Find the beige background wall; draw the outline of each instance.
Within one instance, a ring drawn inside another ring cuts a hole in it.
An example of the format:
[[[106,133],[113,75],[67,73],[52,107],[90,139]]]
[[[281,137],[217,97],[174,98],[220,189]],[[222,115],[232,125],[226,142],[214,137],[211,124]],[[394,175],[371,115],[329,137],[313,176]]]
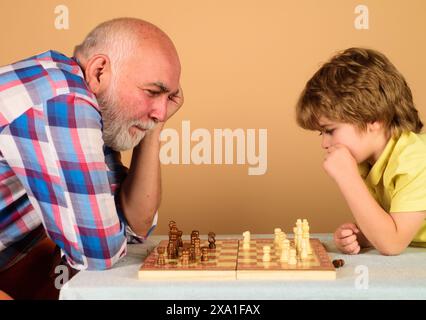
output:
[[[248,229],[258,233],[273,232],[273,228],[279,226],[288,232],[298,217],[308,217],[313,232],[331,232],[340,223],[351,220],[350,213],[336,187],[321,169],[323,155],[317,133],[304,131],[296,126],[294,119],[294,105],[305,83],[321,64],[337,51],[353,46],[366,46],[382,51],[389,57],[405,76],[413,91],[416,104],[424,121],[426,113],[426,42],[424,36],[426,28],[426,0],[324,0],[320,1],[250,0],[179,0],[148,1],[140,0],[102,1],[98,0],[16,0],[12,1],[0,0],[0,66],[49,49],[54,49],[70,55],[73,49],[96,24],[108,19],[121,16],[132,16],[142,18],[157,24],[171,36],[179,51],[183,68],[182,83],[187,101],[182,109],[166,124],[180,133],[183,120],[190,120],[191,129],[204,128],[211,132],[216,128],[268,129],[268,169],[264,175],[248,175],[248,165],[183,165],[163,165],[163,197],[157,234],[166,233],[168,219],[174,219],[186,233],[198,228],[202,234],[211,230],[217,233],[239,233]],[[365,4],[369,10],[369,30],[358,30],[353,26],[356,18],[355,6]],[[62,4],[69,8],[69,30],[55,29],[55,7]],[[125,153],[125,161],[129,163],[130,153]]]

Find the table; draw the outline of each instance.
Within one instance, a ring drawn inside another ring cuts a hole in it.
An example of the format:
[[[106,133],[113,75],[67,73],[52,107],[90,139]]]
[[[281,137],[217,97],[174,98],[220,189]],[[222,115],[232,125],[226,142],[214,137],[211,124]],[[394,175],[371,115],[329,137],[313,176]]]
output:
[[[137,274],[143,260],[159,241],[168,238],[164,236],[151,236],[144,244],[128,245],[128,254],[111,269],[104,271],[82,271],[64,285],[60,293],[60,300],[89,299],[115,299],[170,300],[234,300],[325,299],[426,299],[426,249],[409,247],[400,256],[383,256],[375,249],[364,249],[360,255],[346,255],[339,253],[334,245],[332,234],[312,234],[311,238],[319,238],[326,247],[331,259],[345,259],[345,267],[337,269],[337,279],[333,281],[261,281],[249,280],[203,281],[192,282],[186,281],[160,282],[152,281],[142,281],[138,279]],[[231,237],[240,239],[242,235],[217,235],[216,239]],[[274,235],[252,235],[252,238],[272,238]]]

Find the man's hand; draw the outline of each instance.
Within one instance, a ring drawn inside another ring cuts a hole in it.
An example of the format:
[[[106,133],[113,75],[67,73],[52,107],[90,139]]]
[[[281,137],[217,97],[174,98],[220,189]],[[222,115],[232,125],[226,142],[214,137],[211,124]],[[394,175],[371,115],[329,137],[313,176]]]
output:
[[[179,86],[179,90],[177,94],[172,96],[169,98],[169,102],[167,106],[167,110],[166,119],[164,122],[165,122],[173,116],[180,108],[183,104],[184,102],[184,98],[183,91],[181,86]]]
[[[361,233],[357,226],[352,223],[345,223],[336,230],[334,234],[334,241],[338,250],[346,254],[350,254],[354,255],[359,253],[361,249],[360,244],[358,240],[358,237]]]
[[[324,160],[323,167],[329,176],[333,178],[336,182],[340,178],[350,176],[354,174],[359,175],[357,164],[355,159],[347,147],[340,144],[338,144],[327,148],[327,153]]]

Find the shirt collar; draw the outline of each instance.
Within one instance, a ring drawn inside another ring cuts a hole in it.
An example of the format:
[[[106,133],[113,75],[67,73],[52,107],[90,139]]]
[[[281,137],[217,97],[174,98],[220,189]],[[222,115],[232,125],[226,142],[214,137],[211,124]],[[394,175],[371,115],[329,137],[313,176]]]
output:
[[[393,151],[398,140],[398,138],[391,138],[386,145],[385,148],[373,166],[367,163],[363,163],[358,166],[359,171],[362,178],[370,185],[377,185],[382,177],[387,166],[390,157]]]

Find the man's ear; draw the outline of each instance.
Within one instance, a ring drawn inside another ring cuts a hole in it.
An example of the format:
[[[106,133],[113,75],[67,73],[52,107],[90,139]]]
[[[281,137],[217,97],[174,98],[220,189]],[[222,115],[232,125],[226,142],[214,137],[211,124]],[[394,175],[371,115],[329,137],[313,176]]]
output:
[[[111,67],[110,60],[107,55],[99,54],[95,55],[89,59],[86,65],[85,72],[85,78],[88,85],[91,91],[96,95],[107,87],[111,77]]]

